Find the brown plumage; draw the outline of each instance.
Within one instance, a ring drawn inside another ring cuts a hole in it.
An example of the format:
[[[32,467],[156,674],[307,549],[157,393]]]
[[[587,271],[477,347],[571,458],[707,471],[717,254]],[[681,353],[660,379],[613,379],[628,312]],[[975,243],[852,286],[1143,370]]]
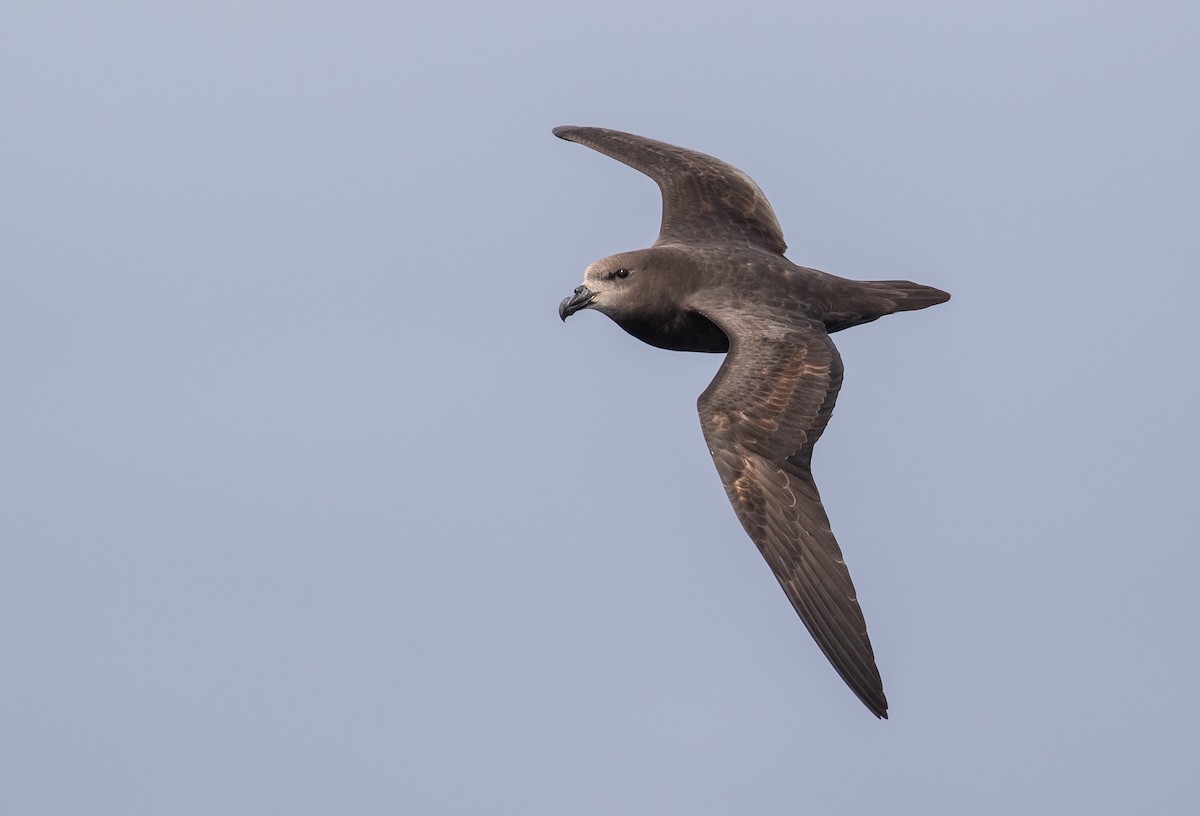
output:
[[[822,651],[860,700],[879,717],[887,717],[887,705],[862,611],[811,473],[811,452],[830,418],[842,380],[842,362],[829,334],[894,312],[920,309],[948,300],[944,291],[904,281],[857,282],[795,265],[783,256],[786,245],[773,209],[757,185],[741,171],[710,156],[630,134],[598,128],[559,127],[554,135],[589,146],[646,174],[659,185],[664,205],[660,235],[652,247],[605,258],[588,267],[585,283],[559,305],[562,319],[585,307],[604,312],[629,333],[650,344],[671,350],[729,352],[722,366],[697,403],[704,435],[734,510]]]

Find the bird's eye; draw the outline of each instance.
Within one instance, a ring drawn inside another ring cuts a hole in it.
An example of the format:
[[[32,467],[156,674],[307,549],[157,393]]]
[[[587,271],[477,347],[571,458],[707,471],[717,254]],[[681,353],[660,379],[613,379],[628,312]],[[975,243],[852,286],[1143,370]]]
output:
[[[621,268],[616,270],[613,274],[616,278],[623,279],[627,278],[630,274],[630,270],[625,268]]]

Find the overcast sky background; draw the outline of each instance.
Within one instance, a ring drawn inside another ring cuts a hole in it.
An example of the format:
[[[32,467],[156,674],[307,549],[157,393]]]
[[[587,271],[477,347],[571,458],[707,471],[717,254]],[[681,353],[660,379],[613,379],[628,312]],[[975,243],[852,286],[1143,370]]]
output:
[[[1200,6],[1194,3],[640,3],[110,3],[7,0],[0,16],[0,794],[10,814],[1192,813],[1196,805],[1198,634],[1196,492],[1200,181]],[[747,171],[774,202],[796,262],[859,279],[906,278],[952,291],[950,303],[837,334],[847,381],[813,466],[866,612],[892,711],[886,723],[872,718],[820,655],[729,507],[702,439],[694,406],[721,359],[644,347],[595,312],[560,323],[555,308],[596,258],[650,244],[658,230],[659,194],[648,178],[549,132],[559,123],[616,127],[711,153]]]

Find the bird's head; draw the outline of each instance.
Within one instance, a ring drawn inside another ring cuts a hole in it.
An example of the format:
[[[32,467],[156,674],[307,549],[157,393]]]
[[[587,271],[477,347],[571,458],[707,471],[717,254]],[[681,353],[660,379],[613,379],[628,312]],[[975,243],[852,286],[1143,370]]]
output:
[[[586,270],[583,284],[575,289],[574,293],[562,301],[559,307],[559,315],[563,320],[581,309],[591,308],[601,312],[619,322],[623,316],[638,309],[644,309],[656,295],[660,278],[655,250],[640,250],[611,256],[591,264]]]

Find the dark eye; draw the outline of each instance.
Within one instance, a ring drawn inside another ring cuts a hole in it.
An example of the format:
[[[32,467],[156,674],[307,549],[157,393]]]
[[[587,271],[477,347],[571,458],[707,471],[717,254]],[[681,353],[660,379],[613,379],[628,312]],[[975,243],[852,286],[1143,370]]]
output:
[[[630,274],[630,270],[625,268],[621,268],[616,270],[613,274],[616,278],[623,279],[627,278]]]

